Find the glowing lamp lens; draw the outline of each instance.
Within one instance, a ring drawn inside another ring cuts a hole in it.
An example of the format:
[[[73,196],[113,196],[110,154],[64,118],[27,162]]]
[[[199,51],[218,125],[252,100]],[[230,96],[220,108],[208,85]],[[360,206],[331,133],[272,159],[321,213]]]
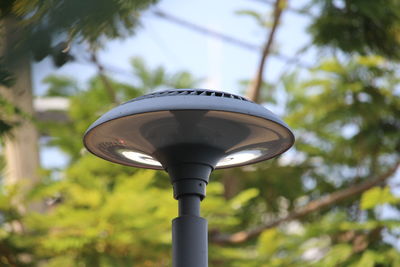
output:
[[[246,150],[234,153],[233,153],[223,158],[217,163],[216,167],[224,167],[239,164],[245,163],[261,157],[263,154],[261,150]],[[146,154],[129,150],[119,150],[119,154],[132,161],[139,163],[145,164],[151,166],[162,167],[161,163],[159,162],[151,156]]]
[[[259,150],[244,150],[246,151],[242,151],[231,154],[222,159],[217,163],[217,167],[221,167],[238,164],[247,162],[255,159],[263,155],[263,153]]]
[[[143,153],[131,151],[129,150],[123,150],[119,151],[121,155],[128,159],[133,161],[136,162],[149,165],[152,166],[158,166],[158,167],[162,166],[159,162],[152,157]]]

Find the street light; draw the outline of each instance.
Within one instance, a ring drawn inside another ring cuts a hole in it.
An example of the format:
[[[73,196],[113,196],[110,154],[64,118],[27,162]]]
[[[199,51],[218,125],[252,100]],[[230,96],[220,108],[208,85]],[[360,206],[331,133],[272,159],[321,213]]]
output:
[[[294,144],[294,136],[286,124],[275,115],[264,107],[239,96],[225,92],[200,89],[179,89],[152,93],[131,100],[107,112],[91,125],[84,136],[84,144],[89,151],[106,160],[134,167],[166,170],[170,176],[175,199],[179,201],[179,216],[172,221],[173,253],[173,267],[208,267],[207,221],[200,216],[200,203],[206,195],[206,187],[209,181],[209,175],[215,169],[229,168],[251,164],[272,158],[288,150]]]

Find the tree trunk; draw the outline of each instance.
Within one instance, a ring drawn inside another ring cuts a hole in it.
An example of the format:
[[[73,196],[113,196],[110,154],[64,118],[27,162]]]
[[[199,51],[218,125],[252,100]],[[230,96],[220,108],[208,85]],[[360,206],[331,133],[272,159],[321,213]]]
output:
[[[21,201],[26,193],[39,179],[38,171],[40,165],[39,161],[38,140],[38,133],[32,121],[24,116],[16,115],[11,119],[18,124],[4,137],[6,168],[4,175],[5,180],[3,184],[10,185],[20,184],[19,195],[15,200],[17,206],[24,210]],[[15,84],[10,88],[0,87],[0,94],[12,104],[28,116],[34,117],[31,73],[31,62],[29,53],[25,52],[21,53],[14,53],[16,47],[19,42],[21,34],[17,19],[9,16],[5,18],[1,21],[0,48],[0,54],[3,58],[9,71],[12,72],[15,78]]]

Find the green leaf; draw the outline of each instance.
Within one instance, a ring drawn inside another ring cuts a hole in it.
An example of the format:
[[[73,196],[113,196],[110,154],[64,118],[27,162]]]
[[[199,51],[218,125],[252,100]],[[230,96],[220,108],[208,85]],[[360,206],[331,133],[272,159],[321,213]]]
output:
[[[382,190],[378,187],[373,187],[373,188],[363,193],[362,197],[361,198],[361,204],[360,202],[361,209],[369,209],[374,207],[380,203],[381,191]]]
[[[265,254],[267,255],[271,255],[276,252],[279,246],[280,241],[278,229],[273,228],[265,231],[261,234],[258,240],[258,251],[261,255]]]
[[[377,67],[381,65],[385,62],[385,59],[383,57],[379,56],[371,55],[373,56],[360,56],[357,58],[357,62],[362,65],[364,65],[370,67]]]
[[[257,11],[247,9],[245,10],[239,10],[235,12],[238,15],[244,15],[249,16],[256,20],[257,23],[262,27],[269,27],[272,25],[271,21],[268,20],[269,16],[267,16],[264,14],[262,14]]]
[[[388,203],[390,204],[399,203],[400,199],[396,197],[391,193],[390,188],[387,186],[382,188],[380,187],[374,187],[367,191],[363,193],[362,197],[361,198],[361,203],[360,205],[363,210],[374,208],[375,206],[384,204]]]
[[[358,262],[354,267],[374,267],[375,265],[375,253],[371,251],[367,251],[363,253],[361,258]]]
[[[255,188],[250,188],[243,191],[236,196],[231,200],[231,207],[234,209],[239,209],[244,205],[250,200],[258,196],[259,194],[259,189]]]
[[[348,244],[340,244],[333,247],[332,248],[328,253],[324,259],[322,260],[323,264],[322,266],[327,267],[331,267],[338,266],[338,264],[345,262],[352,254],[352,246]]]

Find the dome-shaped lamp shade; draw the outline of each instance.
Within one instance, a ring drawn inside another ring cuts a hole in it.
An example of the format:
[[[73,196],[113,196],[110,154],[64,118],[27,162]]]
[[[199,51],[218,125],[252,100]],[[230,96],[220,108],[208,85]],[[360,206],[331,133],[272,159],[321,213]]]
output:
[[[84,137],[84,143],[87,149],[94,154],[107,160],[125,165],[153,169],[166,169],[168,164],[179,162],[192,162],[208,164],[217,169],[246,165],[269,159],[282,153],[291,147],[294,142],[294,137],[288,126],[271,112],[262,106],[238,96],[223,92],[198,89],[181,89],[152,93],[129,101],[111,110],[102,116],[90,126]]]

